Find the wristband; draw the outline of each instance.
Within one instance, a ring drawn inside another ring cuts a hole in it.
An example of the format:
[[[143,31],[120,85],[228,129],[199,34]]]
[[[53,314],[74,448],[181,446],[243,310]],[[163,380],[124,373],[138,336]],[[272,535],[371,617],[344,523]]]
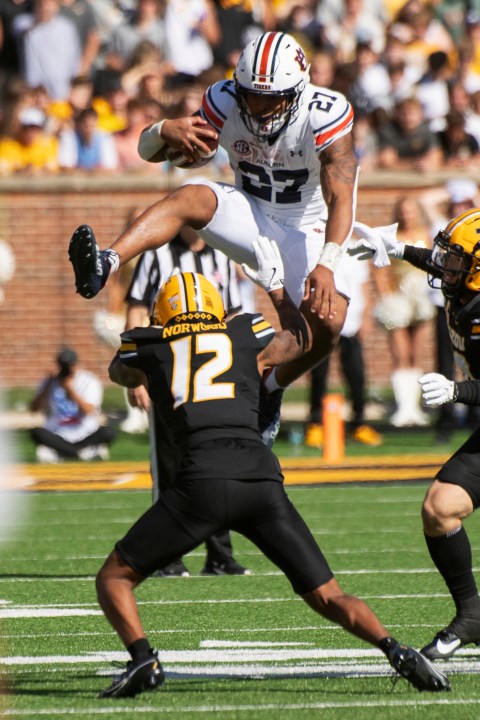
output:
[[[317,263],[326,267],[333,272],[337,269],[343,254],[342,247],[337,244],[333,242],[327,242],[324,247]]]
[[[161,136],[161,129],[165,121],[166,120],[162,120],[150,126],[150,128],[143,130],[140,136],[138,144],[138,154],[145,160],[149,160],[165,146],[166,142]]]

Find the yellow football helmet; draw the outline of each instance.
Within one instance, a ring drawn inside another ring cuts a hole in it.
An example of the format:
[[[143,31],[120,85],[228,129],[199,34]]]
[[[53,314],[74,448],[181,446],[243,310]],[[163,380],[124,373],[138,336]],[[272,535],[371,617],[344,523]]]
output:
[[[465,289],[474,292],[480,292],[480,208],[474,208],[463,213],[449,222],[445,229],[439,232],[435,238],[431,259],[431,265],[442,277],[442,290],[447,297],[452,297]]]
[[[154,304],[151,320],[151,324],[165,326],[169,321],[184,322],[188,319],[185,315],[192,314],[206,316],[211,315],[219,321],[223,320],[226,314],[221,296],[212,283],[199,273],[186,272],[172,275],[160,289]]]

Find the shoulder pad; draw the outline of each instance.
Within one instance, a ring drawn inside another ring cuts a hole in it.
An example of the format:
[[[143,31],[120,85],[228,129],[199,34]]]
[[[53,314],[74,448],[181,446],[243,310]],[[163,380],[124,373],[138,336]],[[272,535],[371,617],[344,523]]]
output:
[[[353,108],[345,96],[335,91],[309,84],[307,91],[307,98],[310,121],[314,135],[315,144],[317,151],[323,150],[336,140],[351,132],[354,116]]]
[[[163,328],[154,326],[145,328],[141,327],[136,327],[121,334],[121,338],[122,342],[133,342],[137,343],[148,342],[155,342],[162,339],[162,334]]]
[[[211,85],[205,92],[203,97],[200,111],[200,115],[212,125],[216,129],[218,133],[221,133],[224,124],[230,113],[236,104],[236,100],[234,84],[232,80],[224,80]]]

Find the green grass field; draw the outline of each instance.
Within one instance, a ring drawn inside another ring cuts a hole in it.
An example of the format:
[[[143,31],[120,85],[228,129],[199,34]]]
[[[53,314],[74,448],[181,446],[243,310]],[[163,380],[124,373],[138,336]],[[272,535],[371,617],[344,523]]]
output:
[[[110,663],[127,659],[122,646],[97,607],[93,577],[114,543],[149,504],[149,492],[26,493],[23,517],[14,536],[2,550],[0,584],[0,682],[7,683],[10,693],[0,699],[0,717],[35,718],[164,718],[171,720],[295,720],[317,718],[324,720],[394,720],[409,718],[434,720],[477,720],[480,716],[480,649],[468,648],[444,665],[454,689],[448,694],[417,693],[403,680],[392,686],[392,671],[381,653],[318,617],[297,598],[282,575],[245,539],[234,534],[235,557],[253,571],[252,577],[200,577],[205,552],[201,547],[186,558],[191,578],[149,579],[137,590],[140,609],[151,643],[158,648],[168,676],[164,688],[131,700],[99,700],[97,694],[118,670]],[[451,601],[426,552],[419,517],[420,504],[426,488],[424,483],[298,487],[287,488],[290,496],[308,522],[344,589],[365,598],[397,638],[421,648],[454,615]],[[480,529],[474,517],[467,522],[475,557],[480,543]]]

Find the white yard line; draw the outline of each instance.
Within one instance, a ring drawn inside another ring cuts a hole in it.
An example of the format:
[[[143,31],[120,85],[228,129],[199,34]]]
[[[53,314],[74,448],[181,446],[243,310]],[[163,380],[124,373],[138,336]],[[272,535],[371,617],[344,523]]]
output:
[[[275,646],[253,647],[246,645],[245,647],[178,650],[167,650],[160,653],[161,660],[168,672],[174,666],[182,667],[182,671],[191,674],[218,672],[241,674],[271,674],[276,672],[296,674],[306,672],[352,672],[361,674],[370,670],[382,674],[392,674],[392,670],[379,649],[373,647],[332,649],[316,648],[279,648]],[[105,650],[75,655],[11,656],[0,658],[0,665],[9,666],[80,664],[124,662],[130,657],[126,651],[109,651]],[[480,672],[480,651],[475,648],[463,648],[447,663],[438,663],[439,667],[448,668],[448,671]],[[274,665],[270,663],[284,663],[298,660],[307,661],[307,665],[297,664],[287,666]],[[467,659],[471,657],[478,658],[474,660]],[[371,659],[371,663],[364,662]]]
[[[121,707],[110,705],[106,707],[100,707],[93,705],[89,708],[57,708],[48,710],[10,709],[2,710],[2,715],[6,717],[15,716],[30,716],[39,717],[43,715],[52,716],[66,716],[70,715],[79,716],[87,715],[91,716],[112,714],[132,716],[132,712],[137,715],[144,714],[166,715],[177,718],[183,714],[192,713],[214,713],[221,717],[221,713],[253,712],[253,718],[257,718],[262,711],[273,710],[277,712],[297,710],[337,710],[355,708],[381,708],[446,706],[450,707],[473,706],[480,706],[480,699],[438,698],[408,700],[400,696],[394,700],[385,700],[357,702],[330,702],[274,704],[273,703],[245,705],[206,705],[168,706],[164,705],[146,706],[135,705],[132,711],[132,705]]]

